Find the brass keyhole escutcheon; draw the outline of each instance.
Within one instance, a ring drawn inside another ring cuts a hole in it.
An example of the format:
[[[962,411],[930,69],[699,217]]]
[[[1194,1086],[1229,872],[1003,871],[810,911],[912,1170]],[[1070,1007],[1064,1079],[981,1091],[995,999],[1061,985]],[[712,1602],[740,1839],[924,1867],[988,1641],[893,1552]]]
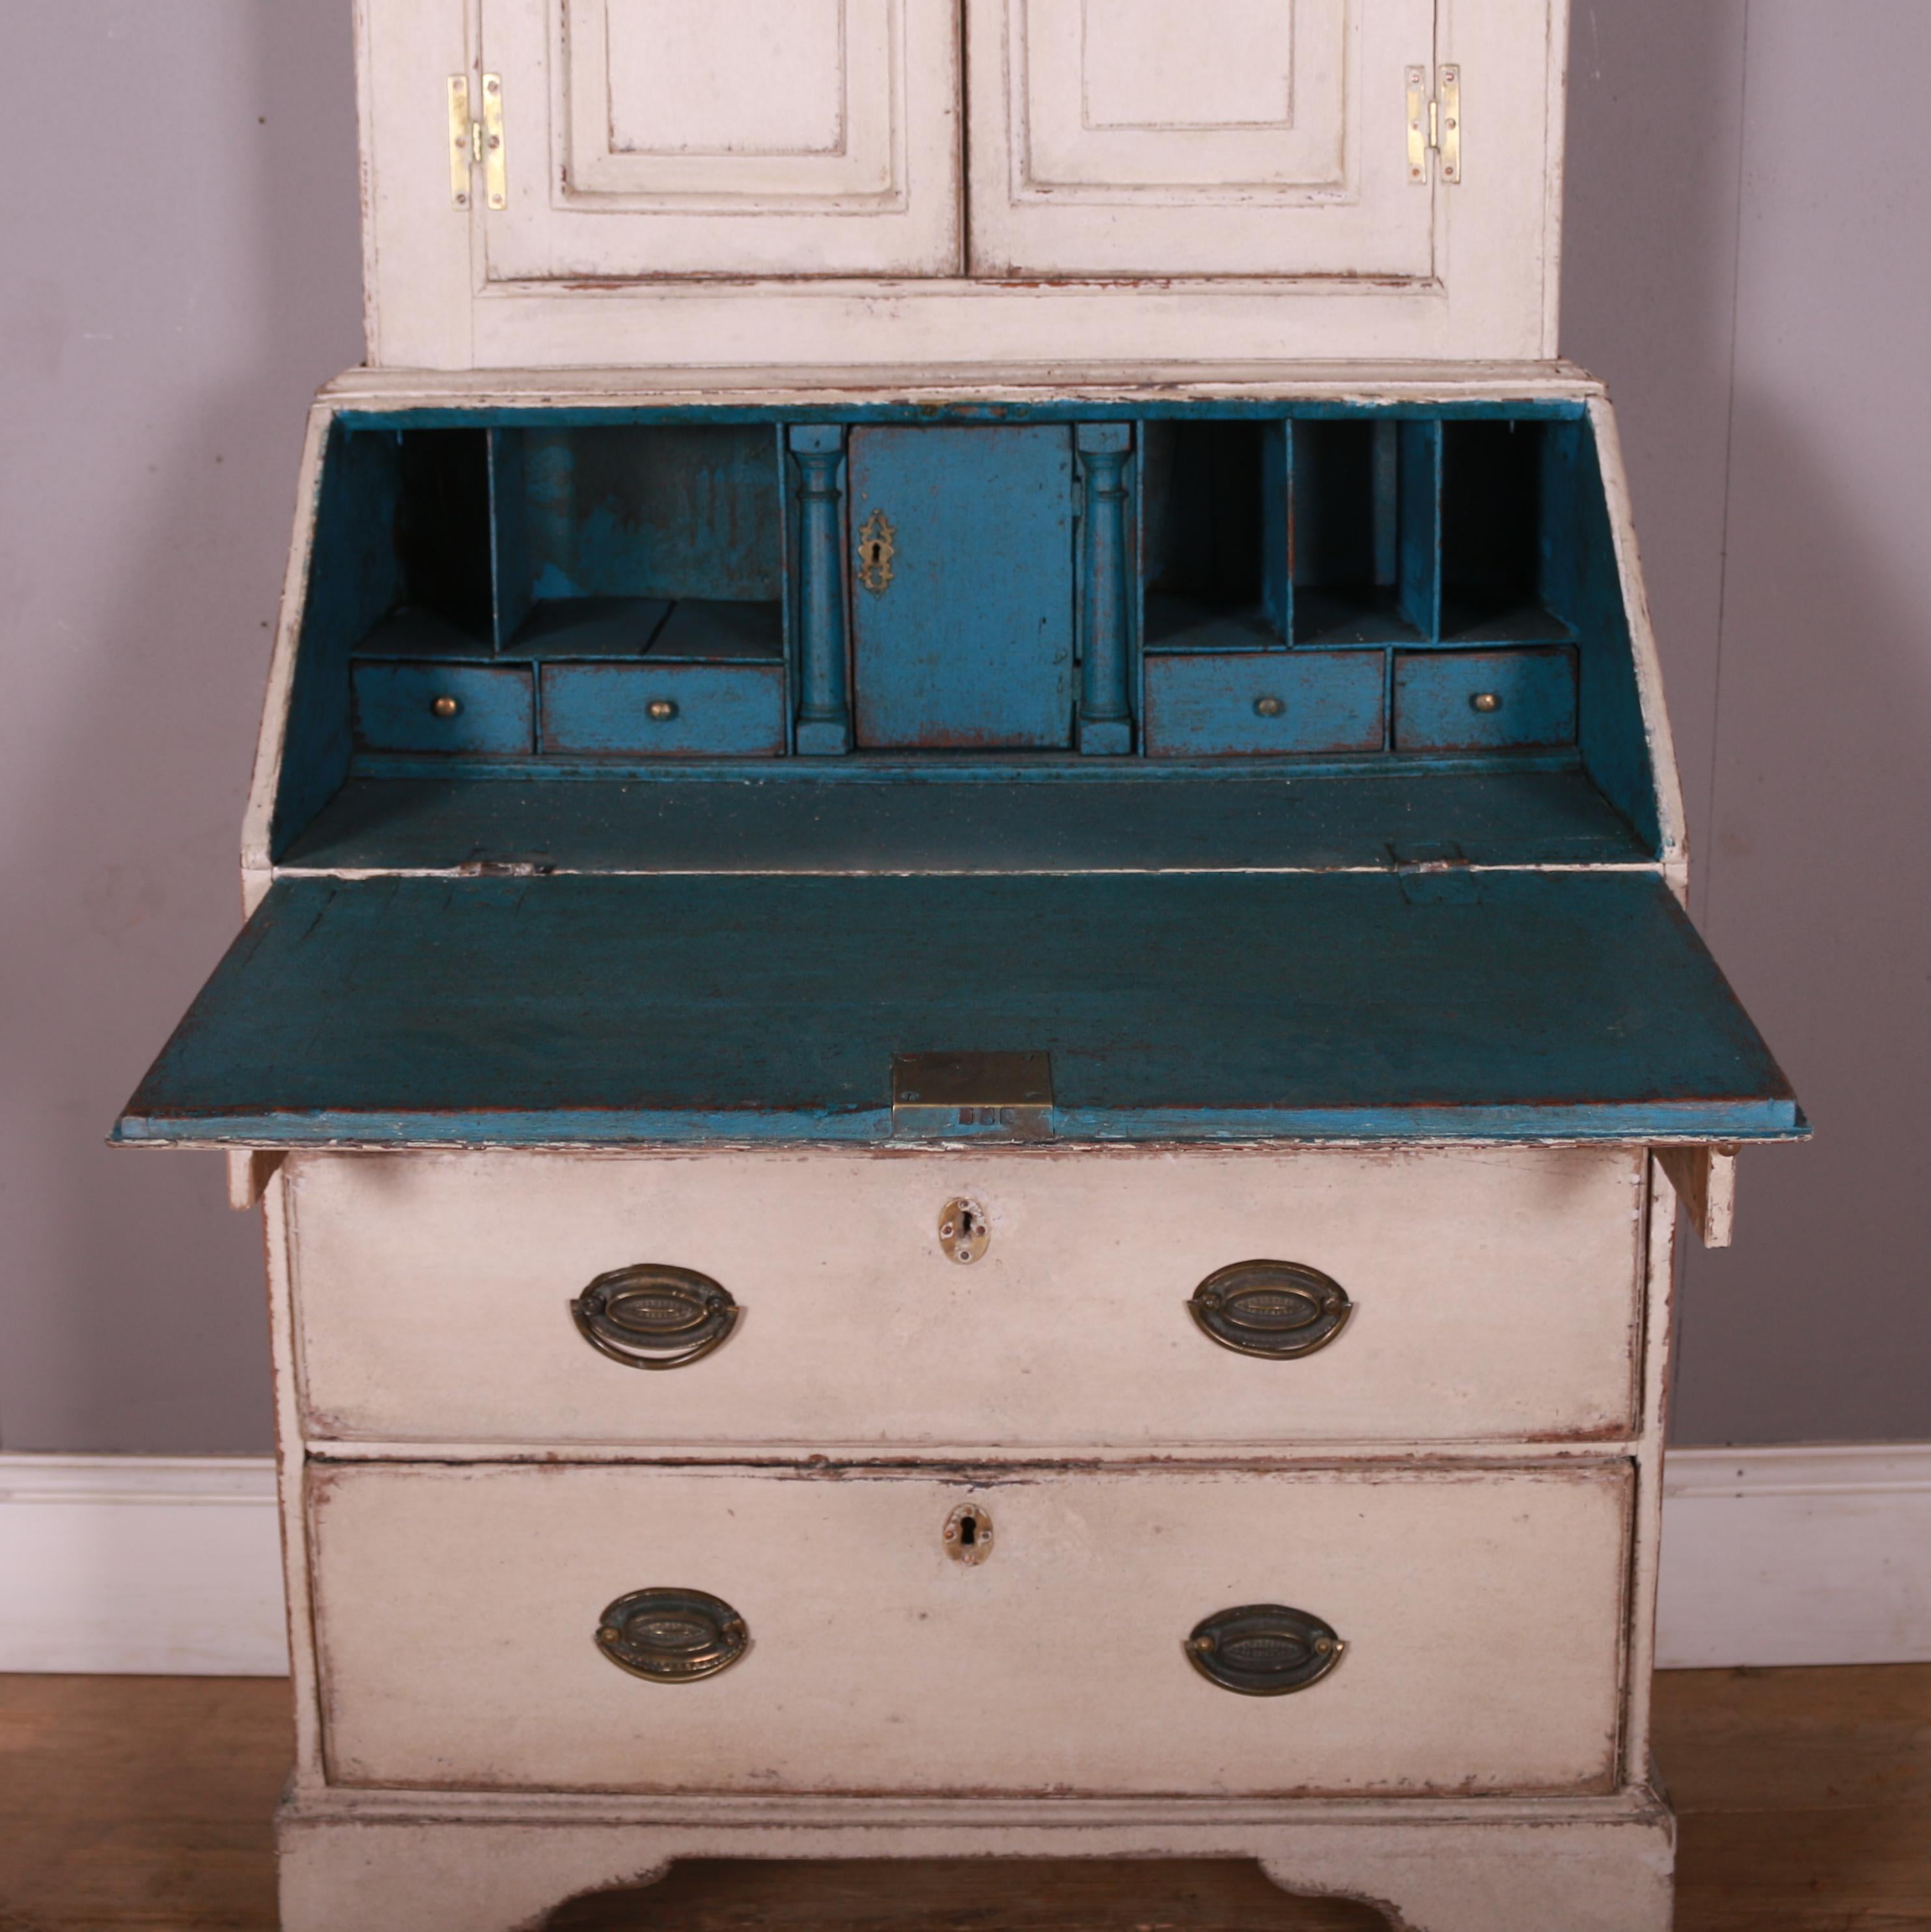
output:
[[[430,707],[433,715],[439,719],[446,721],[456,716],[461,710],[460,701],[452,695],[443,694],[434,698]]]
[[[990,1244],[990,1224],[984,1210],[978,1204],[962,1198],[947,1202],[939,1216],[938,1231],[941,1248],[950,1260],[961,1264],[971,1264],[981,1258]]]
[[[947,1519],[942,1533],[942,1543],[947,1555],[957,1562],[970,1566],[982,1563],[991,1555],[994,1533],[990,1514],[978,1505],[966,1504],[955,1508]]]
[[[875,595],[882,595],[893,579],[893,561],[896,550],[896,529],[881,510],[875,508],[861,527],[857,537],[858,578],[864,589]]]

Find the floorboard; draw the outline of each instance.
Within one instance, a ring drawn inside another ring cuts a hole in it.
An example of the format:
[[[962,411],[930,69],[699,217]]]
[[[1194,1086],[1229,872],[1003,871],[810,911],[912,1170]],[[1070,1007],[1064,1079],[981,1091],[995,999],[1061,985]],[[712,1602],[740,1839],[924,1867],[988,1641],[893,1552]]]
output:
[[[289,1763],[292,1737],[282,1680],[0,1676],[0,1932],[274,1932],[274,1891],[269,1820]],[[1677,1932],[1894,1932],[1931,1927],[1931,1666],[1670,1673],[1659,1679],[1657,1753],[1682,1816]],[[896,1867],[689,1865],[649,1892],[576,1901],[555,1914],[549,1932],[1374,1932],[1377,1916],[1356,1906],[1282,1898],[1251,1868],[1203,1864],[1104,1867],[926,1863]]]

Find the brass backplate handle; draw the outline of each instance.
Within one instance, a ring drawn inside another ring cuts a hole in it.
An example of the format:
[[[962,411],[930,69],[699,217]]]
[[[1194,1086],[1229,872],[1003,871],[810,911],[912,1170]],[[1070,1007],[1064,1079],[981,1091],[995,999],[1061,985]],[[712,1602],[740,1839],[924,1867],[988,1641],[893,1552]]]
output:
[[[659,1587],[633,1592],[608,1605],[599,1619],[594,1640],[602,1654],[623,1670],[651,1682],[669,1684],[687,1683],[716,1675],[741,1659],[749,1648],[749,1633],[743,1618],[730,1604],[708,1593],[689,1588]]]
[[[1184,1642],[1184,1652],[1197,1671],[1220,1688],[1248,1696],[1278,1696],[1305,1689],[1329,1673],[1340,1661],[1347,1646],[1331,1626],[1317,1616],[1281,1604],[1257,1604],[1227,1609],[1200,1621]]]
[[[1342,1331],[1353,1311],[1353,1304],[1341,1285],[1324,1273],[1301,1264],[1270,1260],[1254,1260],[1232,1264],[1212,1274],[1198,1286],[1187,1306],[1199,1328],[1220,1346],[1241,1353],[1280,1360],[1298,1358],[1324,1348]]]
[[[598,1276],[569,1305],[578,1330],[601,1354],[625,1366],[647,1370],[672,1370],[692,1364],[717,1349],[730,1337],[743,1311],[727,1289],[708,1276],[685,1268],[642,1264]]]

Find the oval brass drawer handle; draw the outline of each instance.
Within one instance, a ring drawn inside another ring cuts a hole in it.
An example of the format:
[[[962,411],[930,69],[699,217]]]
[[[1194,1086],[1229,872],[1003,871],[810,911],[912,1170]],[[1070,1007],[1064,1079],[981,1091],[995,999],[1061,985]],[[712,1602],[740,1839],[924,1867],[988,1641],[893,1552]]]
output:
[[[1193,1318],[1202,1330],[1219,1345],[1236,1352],[1275,1359],[1293,1359],[1312,1353],[1333,1340],[1346,1325],[1354,1306],[1341,1285],[1318,1270],[1299,1264],[1268,1260],[1254,1260],[1232,1264],[1215,1272],[1200,1283],[1188,1304]]]
[[[1326,1622],[1311,1613],[1278,1604],[1257,1604],[1228,1609],[1208,1617],[1196,1625],[1183,1646],[1188,1660],[1202,1675],[1221,1688],[1248,1696],[1275,1696],[1305,1689],[1334,1670],[1347,1646]]]
[[[726,1602],[704,1592],[679,1588],[653,1588],[635,1592],[616,1600],[603,1611],[595,1637],[598,1648],[610,1660],[632,1675],[661,1683],[689,1683],[716,1674],[740,1660],[749,1648],[748,1630],[743,1618]]]
[[[706,1275],[674,1267],[644,1264],[598,1276],[569,1305],[580,1333],[602,1354],[627,1366],[650,1370],[675,1369],[695,1362],[722,1346],[734,1330],[742,1310],[727,1289]]]

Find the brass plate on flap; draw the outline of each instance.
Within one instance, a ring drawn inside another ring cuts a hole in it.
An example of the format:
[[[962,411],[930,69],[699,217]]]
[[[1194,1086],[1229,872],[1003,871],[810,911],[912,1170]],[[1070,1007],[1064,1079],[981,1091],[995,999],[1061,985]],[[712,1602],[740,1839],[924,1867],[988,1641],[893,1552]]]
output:
[[[1050,1054],[1044,1052],[925,1053],[895,1055],[893,1060],[893,1133],[895,1137],[1041,1141],[1052,1137],[1053,1093]]]

